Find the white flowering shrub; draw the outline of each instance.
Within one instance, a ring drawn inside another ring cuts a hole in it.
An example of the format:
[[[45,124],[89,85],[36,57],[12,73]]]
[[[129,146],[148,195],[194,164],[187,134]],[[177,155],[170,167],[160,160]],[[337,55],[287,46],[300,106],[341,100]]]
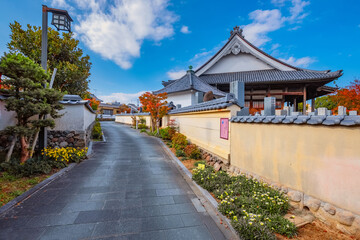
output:
[[[289,205],[287,197],[278,191],[272,188],[265,183],[260,182],[254,179],[250,179],[243,175],[234,177],[230,177],[226,172],[221,171],[215,172],[212,167],[206,166],[205,168],[203,167],[193,170],[193,179],[201,186],[214,194],[219,201],[219,210],[231,220],[234,227],[244,239],[276,239],[273,232],[281,234],[286,236],[291,237],[296,235],[296,229],[295,225],[283,217],[289,210]]]

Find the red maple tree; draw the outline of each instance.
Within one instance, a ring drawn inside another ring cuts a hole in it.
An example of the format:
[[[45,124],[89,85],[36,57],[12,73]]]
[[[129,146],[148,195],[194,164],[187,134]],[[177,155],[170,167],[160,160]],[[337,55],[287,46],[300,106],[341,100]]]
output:
[[[354,80],[354,82],[351,82],[349,87],[343,88],[339,90],[338,90],[336,94],[332,96],[332,98],[337,104],[337,106],[344,106],[349,110],[355,110],[359,112],[360,110],[360,80]]]
[[[139,97],[141,103],[143,107],[143,111],[145,112],[149,112],[151,116],[152,125],[151,126],[152,131],[154,131],[154,127],[155,125],[157,131],[158,131],[160,120],[161,122],[162,117],[166,115],[169,109],[167,106],[167,100],[166,102],[167,97],[167,93],[153,94],[150,92],[146,92]]]

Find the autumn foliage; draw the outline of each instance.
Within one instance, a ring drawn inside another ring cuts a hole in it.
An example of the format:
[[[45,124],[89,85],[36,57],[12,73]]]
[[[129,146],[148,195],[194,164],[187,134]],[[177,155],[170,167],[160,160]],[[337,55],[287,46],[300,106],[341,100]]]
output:
[[[337,103],[337,106],[344,106],[349,110],[355,110],[359,112],[360,112],[360,80],[354,80],[354,82],[351,82],[350,86],[347,87],[339,90],[337,92],[335,95],[331,96],[332,100],[333,101]]]
[[[89,104],[91,106],[93,110],[97,110],[100,103],[100,101],[99,101],[94,98],[88,98],[83,100],[86,100],[90,101]]]
[[[146,92],[139,97],[141,105],[143,106],[143,111],[145,112],[149,112],[151,116],[152,126],[152,131],[154,131],[154,127],[155,125],[157,130],[158,129],[160,121],[164,115],[166,115],[169,109],[167,106],[167,100],[166,102],[167,97],[167,93],[153,94],[150,92]]]

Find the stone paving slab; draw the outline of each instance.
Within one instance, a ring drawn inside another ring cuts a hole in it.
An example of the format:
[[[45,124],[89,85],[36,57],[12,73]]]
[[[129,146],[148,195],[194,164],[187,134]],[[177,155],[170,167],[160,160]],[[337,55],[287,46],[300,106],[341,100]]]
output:
[[[79,164],[62,176],[55,180],[23,202],[0,217],[0,239],[97,239],[226,239],[208,213],[201,208],[194,193],[157,141],[153,138],[144,136],[137,131],[123,125],[108,122],[102,124],[107,141],[93,143],[93,152],[89,159]]]

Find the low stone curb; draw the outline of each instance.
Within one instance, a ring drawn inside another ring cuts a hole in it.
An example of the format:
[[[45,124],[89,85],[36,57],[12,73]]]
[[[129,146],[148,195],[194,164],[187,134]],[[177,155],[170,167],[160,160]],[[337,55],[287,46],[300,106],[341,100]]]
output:
[[[25,200],[49,184],[53,181],[67,172],[77,165],[76,163],[72,163],[67,166],[68,167],[62,169],[48,178],[33,187],[21,195],[12,200],[0,208],[0,216],[7,212],[7,211],[11,209],[16,205]]]
[[[241,239],[237,232],[232,226],[230,220],[221,213],[218,210],[218,204],[217,202],[211,194],[200,186],[193,180],[192,179],[192,174],[181,162],[171,151],[164,143],[163,141],[156,137],[155,137],[162,147],[166,152],[172,159],[174,163],[178,166],[181,174],[189,180],[188,183],[190,183],[200,191],[203,196],[205,201],[209,202],[214,209],[216,213],[217,217],[218,217],[226,223],[230,231],[232,236],[230,236],[223,231],[224,235],[230,239]],[[198,196],[199,199],[203,198],[200,196]],[[201,200],[202,204],[204,204],[203,200],[202,202]],[[217,221],[216,224],[218,224]],[[195,193],[197,196],[196,192]]]

